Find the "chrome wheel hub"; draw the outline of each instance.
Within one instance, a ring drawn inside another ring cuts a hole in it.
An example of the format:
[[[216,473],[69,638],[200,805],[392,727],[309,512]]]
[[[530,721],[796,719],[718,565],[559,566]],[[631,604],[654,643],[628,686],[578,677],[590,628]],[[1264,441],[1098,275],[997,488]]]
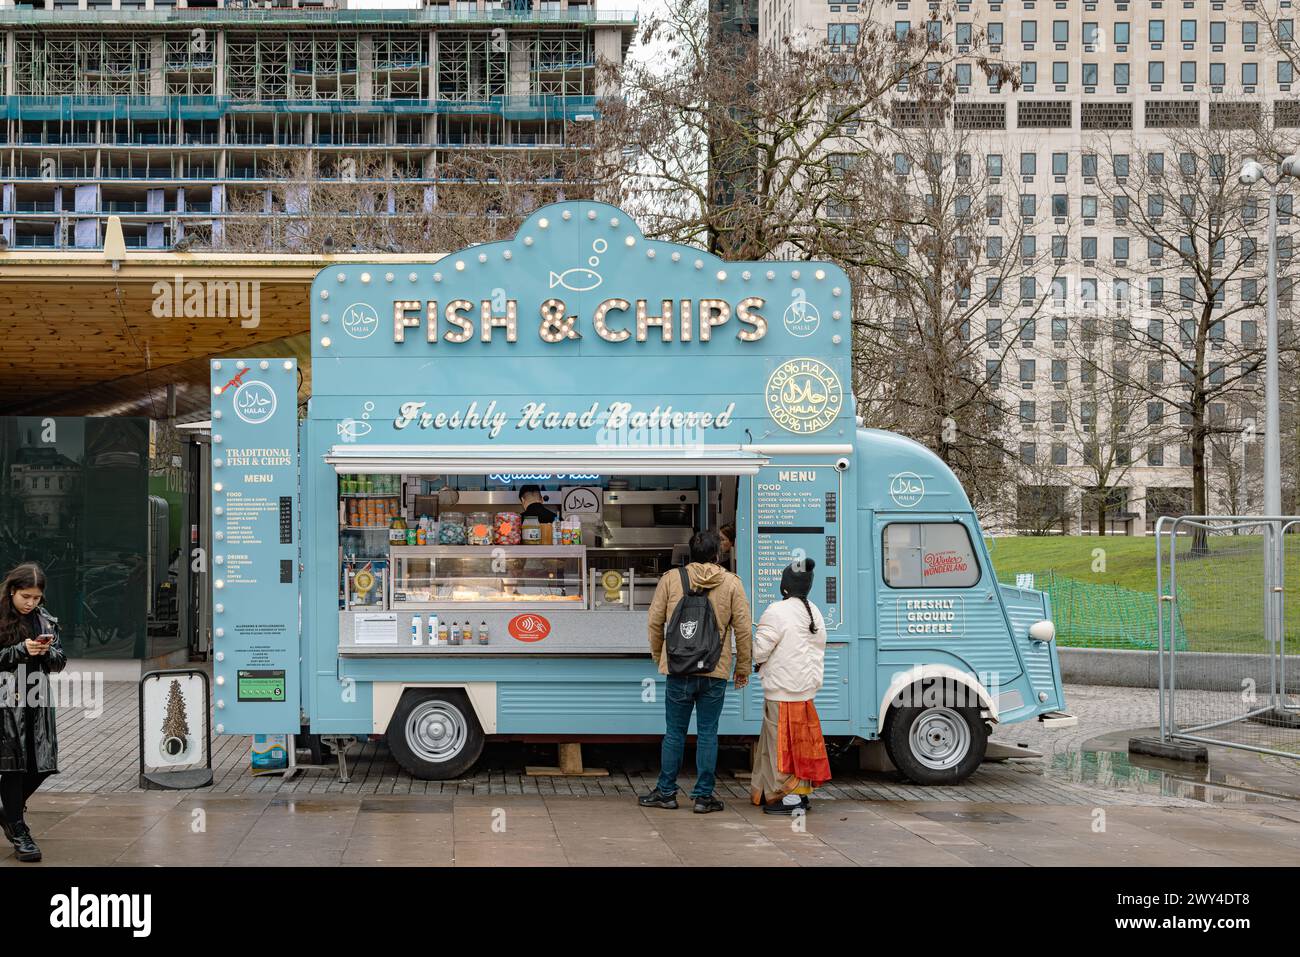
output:
[[[955,710],[943,707],[924,710],[912,724],[909,737],[910,749],[915,759],[928,768],[936,770],[943,770],[956,766],[965,758],[971,747],[971,733],[965,719]]]
[[[413,752],[422,759],[434,763],[442,763],[454,759],[465,747],[468,736],[468,726],[465,717],[459,709],[445,701],[428,701],[418,706],[407,719],[405,727],[406,742]]]

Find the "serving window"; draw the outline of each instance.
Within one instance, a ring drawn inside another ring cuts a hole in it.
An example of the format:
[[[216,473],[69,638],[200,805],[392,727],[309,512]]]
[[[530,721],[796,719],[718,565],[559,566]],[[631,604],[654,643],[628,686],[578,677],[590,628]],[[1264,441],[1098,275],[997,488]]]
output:
[[[963,524],[955,522],[915,523],[898,522],[885,525],[882,534],[884,583],[893,588],[956,588],[971,587],[979,582],[981,573],[969,531]]]

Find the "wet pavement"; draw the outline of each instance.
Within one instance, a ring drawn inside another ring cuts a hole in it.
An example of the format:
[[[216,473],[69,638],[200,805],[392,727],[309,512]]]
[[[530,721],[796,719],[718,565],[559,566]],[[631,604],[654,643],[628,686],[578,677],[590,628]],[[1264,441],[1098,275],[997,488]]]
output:
[[[997,728],[993,740],[1041,750],[1043,758],[986,764],[956,788],[922,788],[904,783],[897,774],[857,770],[851,754],[836,763],[835,781],[819,790],[813,813],[797,820],[766,816],[748,803],[744,750],[724,750],[717,792],[728,806],[720,813],[696,816],[685,799],[677,811],[639,808],[634,797],[654,786],[658,751],[653,745],[587,746],[587,765],[608,768],[607,778],[527,777],[524,764],[554,764],[554,747],[492,744],[473,773],[453,782],[417,782],[398,768],[382,742],[364,742],[349,750],[350,781],[341,783],[334,764],[303,767],[294,777],[253,777],[248,771],[248,738],[223,735],[214,740],[214,786],[187,792],[141,791],[137,778],[135,685],[110,685],[104,712],[88,721],[73,708],[59,712],[62,772],[32,799],[28,817],[48,865],[677,865],[948,865],[957,866],[1288,865],[1300,864],[1300,762],[1213,747],[1208,766],[1129,758],[1126,742],[1155,717],[1155,691],[1077,686],[1066,688],[1078,727],[1053,731],[1034,723]],[[10,853],[0,865],[20,867]]]
[[[549,795],[365,796],[200,795],[171,792],[107,794],[53,794],[41,796],[30,813],[33,832],[46,857],[41,865],[19,865],[10,855],[0,866],[100,865],[191,866],[505,865],[516,866],[772,865],[1089,866],[1293,866],[1300,861],[1300,808],[1293,804],[1268,807],[1089,807],[929,801],[913,802],[819,801],[802,821],[771,817],[748,804],[731,801],[723,812],[697,816],[686,803],[676,810],[642,809],[630,798]]]

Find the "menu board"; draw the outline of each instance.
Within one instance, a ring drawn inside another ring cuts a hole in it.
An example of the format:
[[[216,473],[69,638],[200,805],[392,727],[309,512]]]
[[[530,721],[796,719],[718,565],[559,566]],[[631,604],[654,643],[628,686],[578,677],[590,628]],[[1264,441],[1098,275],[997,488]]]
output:
[[[753,481],[750,524],[753,533],[752,574],[755,614],[759,615],[770,603],[781,600],[780,581],[783,569],[793,561],[810,557],[815,563],[813,592],[808,596],[822,611],[828,631],[838,628],[843,620],[840,553],[843,541],[841,512],[842,474],[830,465],[782,465],[763,467]]]
[[[293,360],[212,360],[212,579],[213,621],[215,724],[219,733],[297,733],[300,729],[299,698],[298,590],[297,369]]]

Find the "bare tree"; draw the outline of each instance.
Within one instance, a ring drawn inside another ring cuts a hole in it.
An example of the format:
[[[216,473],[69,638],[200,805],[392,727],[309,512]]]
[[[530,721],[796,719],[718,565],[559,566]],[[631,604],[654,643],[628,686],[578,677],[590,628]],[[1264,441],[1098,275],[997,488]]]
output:
[[[1170,433],[1169,405],[1163,400],[1153,401],[1152,396],[1162,387],[1164,378],[1151,358],[1153,354],[1133,333],[1129,316],[1130,301],[1122,295],[1081,301],[1083,315],[1070,320],[1071,370],[1064,390],[1054,391],[1050,414],[1054,439],[1065,445],[1072,467],[1065,471],[1081,494],[1080,517],[1092,512],[1098,536],[1107,534],[1107,517],[1120,503],[1122,488],[1145,458],[1150,466],[1163,464],[1163,442]],[[1153,456],[1151,443],[1156,443],[1161,451]],[[1125,496],[1124,507],[1132,508]]]
[[[1211,418],[1212,404],[1255,400],[1263,356],[1263,340],[1250,335],[1228,336],[1227,320],[1255,319],[1264,288],[1266,260],[1259,237],[1261,210],[1257,195],[1239,183],[1237,173],[1245,159],[1257,153],[1258,137],[1252,130],[1218,128],[1214,124],[1170,130],[1159,150],[1147,151],[1137,141],[1109,142],[1099,170],[1099,185],[1115,218],[1127,222],[1128,257],[1142,262],[1146,288],[1138,290],[1147,320],[1132,329],[1140,344],[1176,373],[1177,389],[1139,377],[1134,380],[1155,399],[1171,398],[1186,424],[1192,471],[1193,511],[1204,515],[1209,509],[1208,453],[1210,437],[1231,428]],[[1280,286],[1284,303],[1290,301],[1290,279],[1285,276]]]
[[[882,245],[881,223],[889,214],[877,179],[867,194],[854,194],[845,175],[845,156],[879,161],[880,145],[901,117],[942,113],[953,94],[951,14],[934,11],[925,27],[895,34],[883,0],[868,0],[845,35],[788,38],[779,45],[732,43],[705,0],[670,0],[666,10],[644,18],[640,40],[664,51],[653,63],[634,61],[604,68],[603,88],[620,90],[618,97],[601,101],[601,121],[586,128],[603,196],[634,213],[651,236],[701,246],[727,259],[752,260],[790,256],[831,259],[850,269],[877,266]]]
[[[1049,288],[1037,278],[1050,261],[1051,249],[1035,237],[1046,208],[1024,206],[1015,177],[1002,178],[1002,169],[990,166],[979,139],[946,121],[895,130],[884,144],[894,150],[887,179],[896,185],[886,198],[891,241],[878,268],[866,271],[855,302],[855,377],[865,419],[874,425],[902,432],[930,447],[958,474],[980,512],[989,517],[1013,511],[1017,462],[1006,446],[1007,418],[1016,412],[1006,408],[1002,380],[1011,377],[1017,343],[1028,341],[1047,302]]]
[[[253,251],[329,252],[336,251],[443,252],[513,236],[524,218],[537,207],[560,199],[590,196],[588,155],[580,149],[564,150],[462,150],[435,168],[436,180],[420,169],[403,168],[376,154],[325,154],[304,149],[277,154],[261,172],[270,185],[230,189],[221,231],[211,241],[220,248]]]

